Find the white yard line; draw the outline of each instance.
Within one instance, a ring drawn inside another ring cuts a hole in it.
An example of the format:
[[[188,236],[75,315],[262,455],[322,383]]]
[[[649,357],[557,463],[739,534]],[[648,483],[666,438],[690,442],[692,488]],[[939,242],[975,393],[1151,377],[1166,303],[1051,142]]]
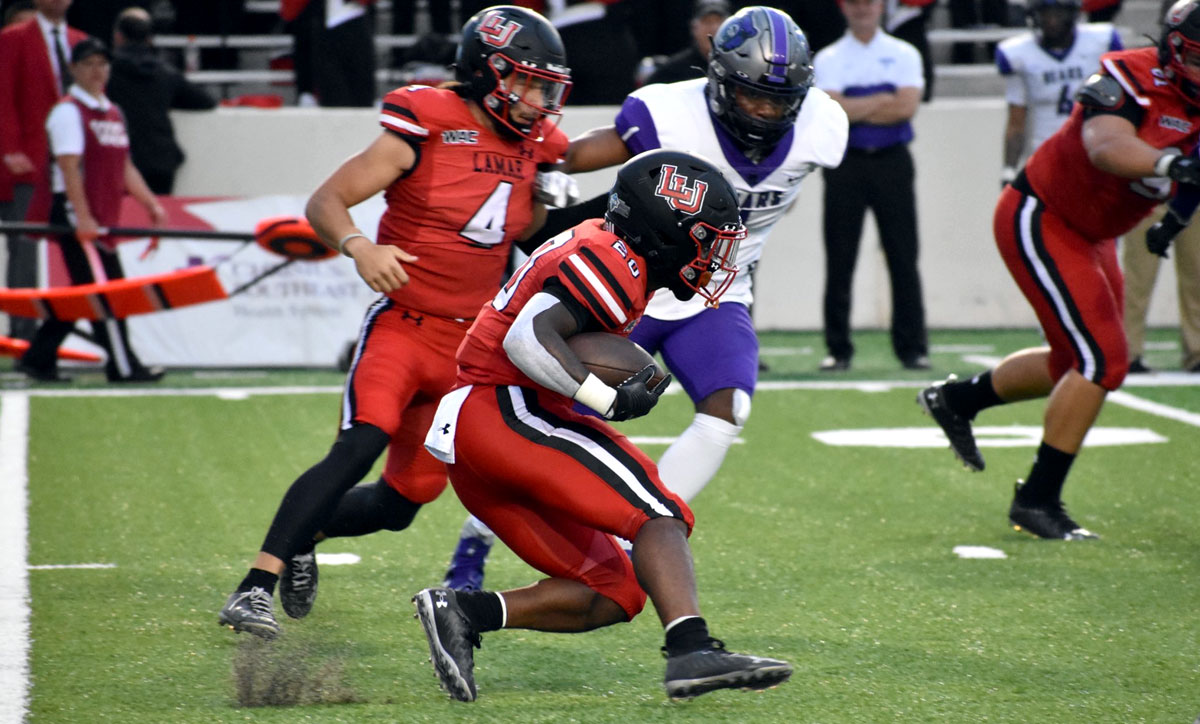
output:
[[[29,679],[28,659],[30,610],[27,566],[27,451],[29,408],[29,396],[23,393],[0,392],[0,722],[22,723],[26,713]]]

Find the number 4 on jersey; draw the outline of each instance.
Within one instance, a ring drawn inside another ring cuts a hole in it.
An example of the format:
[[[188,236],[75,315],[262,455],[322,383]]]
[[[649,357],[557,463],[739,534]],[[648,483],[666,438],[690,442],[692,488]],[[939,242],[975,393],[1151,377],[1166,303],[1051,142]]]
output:
[[[460,235],[481,246],[490,247],[500,243],[504,240],[509,199],[512,191],[512,182],[500,182],[494,190],[460,231]]]

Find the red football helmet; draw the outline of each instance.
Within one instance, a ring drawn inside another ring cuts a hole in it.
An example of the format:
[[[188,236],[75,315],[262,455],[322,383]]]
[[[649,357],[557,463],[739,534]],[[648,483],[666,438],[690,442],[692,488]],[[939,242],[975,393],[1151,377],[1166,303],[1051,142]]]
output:
[[[1200,69],[1188,65],[1186,61],[1189,54],[1200,57],[1200,0],[1177,0],[1166,13],[1163,20],[1163,30],[1158,46],[1159,63],[1165,75],[1185,97],[1192,101],[1200,101]]]

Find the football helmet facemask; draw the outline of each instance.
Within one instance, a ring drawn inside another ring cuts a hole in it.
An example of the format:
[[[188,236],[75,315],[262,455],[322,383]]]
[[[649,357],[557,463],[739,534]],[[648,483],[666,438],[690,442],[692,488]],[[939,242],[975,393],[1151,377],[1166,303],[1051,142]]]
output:
[[[710,111],[720,124],[744,146],[762,149],[773,147],[792,128],[804,99],[813,82],[812,54],[806,36],[787,14],[773,8],[754,6],[741,9],[722,23],[713,39],[707,70],[708,83],[706,93]],[[738,107],[738,94],[752,103],[766,100],[776,111],[775,117],[764,118]]]
[[[621,167],[610,193],[605,217],[608,227],[644,259],[648,267],[648,289],[668,288],[682,301],[699,294],[706,300],[706,306],[717,307],[720,297],[729,287],[738,271],[735,261],[739,244],[746,236],[746,229],[741,219],[735,190],[718,168],[700,156],[677,151],[655,150],[636,155]],[[712,289],[713,274],[720,271],[725,273]]]
[[[1190,67],[1185,61],[1188,54],[1200,55],[1200,0],[1179,0],[1169,8],[1164,17],[1162,34],[1158,44],[1158,58],[1164,74],[1184,97],[1193,102],[1200,101],[1200,72]]]
[[[470,97],[479,103],[488,115],[499,123],[501,132],[536,141],[544,139],[546,116],[559,116],[571,84],[563,43],[557,31],[545,18],[533,11],[513,6],[495,6],[483,10],[470,18],[464,25],[455,63],[456,79],[468,87]]]

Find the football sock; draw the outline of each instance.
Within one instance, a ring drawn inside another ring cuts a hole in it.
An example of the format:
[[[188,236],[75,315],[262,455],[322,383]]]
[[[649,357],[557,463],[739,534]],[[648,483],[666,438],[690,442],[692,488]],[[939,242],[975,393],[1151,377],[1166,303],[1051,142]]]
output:
[[[251,568],[246,576],[238,586],[237,591],[242,592],[248,591],[255,587],[260,587],[273,594],[277,584],[279,576],[264,570],[255,568]]]
[[[979,411],[1005,403],[994,390],[991,378],[991,370],[979,374],[966,381],[950,383],[946,385],[944,392],[946,401],[951,410],[960,415],[973,420]]]
[[[346,537],[366,535],[380,530],[401,531],[410,525],[421,506],[407,499],[384,481],[380,479],[372,483],[359,485],[352,488],[340,499],[332,517],[321,530],[327,538]]]
[[[662,456],[658,464],[660,477],[669,490],[687,502],[691,501],[715,476],[724,460],[729,447],[734,443],[742,427],[713,416],[697,413],[692,422]]]
[[[504,623],[504,605],[498,593],[485,591],[476,591],[472,592],[455,592],[457,602],[465,615],[479,633],[498,630],[502,628]]]
[[[481,539],[486,545],[490,546],[494,545],[496,538],[495,533],[482,521],[473,515],[469,515],[465,521],[460,532],[460,539],[470,538],[472,537]]]
[[[710,645],[710,638],[705,619],[699,616],[690,616],[677,619],[668,624],[665,630],[665,639],[667,654],[671,656],[685,654],[706,648]]]
[[[1056,449],[1043,442],[1039,448],[1029,476],[1023,485],[1018,490],[1017,497],[1023,504],[1030,505],[1050,504],[1059,501],[1066,477],[1076,456]]]

